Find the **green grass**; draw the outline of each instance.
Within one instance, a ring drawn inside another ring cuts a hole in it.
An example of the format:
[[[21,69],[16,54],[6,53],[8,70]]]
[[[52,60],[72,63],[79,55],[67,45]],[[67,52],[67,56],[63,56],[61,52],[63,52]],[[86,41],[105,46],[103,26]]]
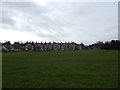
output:
[[[34,52],[17,52],[3,53],[3,80],[3,88],[116,88],[118,87],[117,82],[118,84],[118,51],[114,50],[83,50],[81,51],[54,51]]]

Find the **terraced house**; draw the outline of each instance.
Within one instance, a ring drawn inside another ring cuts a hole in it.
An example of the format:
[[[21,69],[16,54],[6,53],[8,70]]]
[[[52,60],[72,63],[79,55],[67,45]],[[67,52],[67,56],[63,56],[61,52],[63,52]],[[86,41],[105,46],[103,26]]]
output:
[[[35,42],[37,43],[32,42],[28,42],[24,43],[14,42],[16,43],[12,44],[10,42],[6,42],[2,44],[2,51],[45,51],[60,50],[81,50],[85,48],[83,44],[77,44],[73,42],[69,43],[70,42],[66,43],[68,42],[62,43],[63,42],[59,43],[55,42],[51,43],[52,42],[46,43],[47,42],[43,43],[44,42],[39,43]]]

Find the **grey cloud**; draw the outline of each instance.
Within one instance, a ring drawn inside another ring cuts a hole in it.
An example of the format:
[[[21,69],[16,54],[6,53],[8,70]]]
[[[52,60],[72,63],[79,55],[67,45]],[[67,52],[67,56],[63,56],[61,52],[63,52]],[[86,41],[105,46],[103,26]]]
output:
[[[15,23],[13,22],[17,22],[11,18],[13,17],[17,17],[24,20],[25,21],[26,19],[26,21],[29,26],[30,28],[31,26],[32,25],[37,24],[35,23],[36,21],[38,25],[39,23],[37,22],[44,21],[41,19],[44,19],[44,15],[42,15],[45,10],[42,10],[41,7],[39,7],[36,5],[32,3],[14,3],[11,2],[7,3],[3,3],[3,14],[2,12],[3,16],[3,24],[10,24],[10,25]],[[16,29],[16,28],[14,25],[13,27]],[[39,19],[40,17],[40,21]],[[31,19],[31,23],[30,21]],[[29,27],[28,29],[30,29]],[[23,16],[20,16],[21,15]]]
[[[3,28],[6,28],[15,30],[31,32],[38,36],[46,39],[47,40],[53,40],[60,41],[64,40],[69,41],[78,41],[76,42],[83,41],[88,42],[97,40],[101,39],[102,40],[106,39],[106,34],[103,33],[105,32],[108,27],[113,25],[114,24],[118,24],[116,23],[117,19],[117,16],[115,19],[115,17],[117,13],[117,9],[115,12],[116,6],[118,4],[110,3],[46,3],[48,4],[44,6],[36,4],[37,3],[27,2],[20,3],[12,2],[14,3],[9,2],[11,3],[3,3]],[[49,34],[44,34],[40,31],[45,30],[49,32]],[[109,34],[109,32],[108,31],[107,37],[113,37],[113,34]],[[15,17],[19,19],[20,19],[20,21],[14,19]],[[17,23],[19,24],[20,22],[20,26],[18,27]],[[111,32],[115,33],[114,31]]]
[[[4,14],[2,17],[2,23],[4,24],[11,25],[15,24],[15,21],[10,18],[5,16]]]

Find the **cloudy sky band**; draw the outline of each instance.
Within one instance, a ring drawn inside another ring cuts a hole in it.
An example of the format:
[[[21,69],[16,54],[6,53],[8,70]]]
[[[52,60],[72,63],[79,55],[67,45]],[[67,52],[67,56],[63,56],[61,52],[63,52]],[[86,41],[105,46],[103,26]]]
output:
[[[0,0],[3,2],[34,2],[32,1],[37,2],[119,2],[119,0]]]
[[[44,2],[40,3],[36,2],[27,2],[29,3],[24,2],[22,3],[18,2],[7,3],[7,2],[2,4],[2,21],[3,19],[2,26],[0,32],[3,33],[1,36],[2,40],[1,41],[12,39],[10,40],[15,41],[26,41],[26,39],[30,40],[49,41],[74,41],[78,43],[82,42],[87,44],[90,43],[98,41],[105,41],[118,38],[117,33],[118,35],[118,24],[117,26],[118,15],[117,8],[118,10],[117,4],[118,6],[117,2],[81,2],[77,3],[73,2],[60,2],[62,3],[55,2],[47,3],[49,2]],[[4,37],[4,33],[5,35],[6,33],[8,37]],[[19,36],[23,36],[25,38],[23,38]]]

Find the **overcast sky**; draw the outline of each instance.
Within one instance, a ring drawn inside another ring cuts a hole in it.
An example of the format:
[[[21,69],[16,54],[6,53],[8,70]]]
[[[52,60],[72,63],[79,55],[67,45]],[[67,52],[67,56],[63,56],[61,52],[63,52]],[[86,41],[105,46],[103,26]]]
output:
[[[12,42],[17,41],[24,41],[22,42],[29,41],[36,41],[41,42],[41,41],[45,42],[45,41],[49,42],[50,41],[63,42],[68,41],[72,42],[88,44],[93,43],[99,41],[109,41],[113,39],[118,39],[118,3],[116,2],[46,2],[42,3],[30,2],[6,2],[2,3],[2,10],[1,8],[2,16],[2,22],[0,25],[0,40],[1,42],[5,41],[9,41],[8,40]]]

